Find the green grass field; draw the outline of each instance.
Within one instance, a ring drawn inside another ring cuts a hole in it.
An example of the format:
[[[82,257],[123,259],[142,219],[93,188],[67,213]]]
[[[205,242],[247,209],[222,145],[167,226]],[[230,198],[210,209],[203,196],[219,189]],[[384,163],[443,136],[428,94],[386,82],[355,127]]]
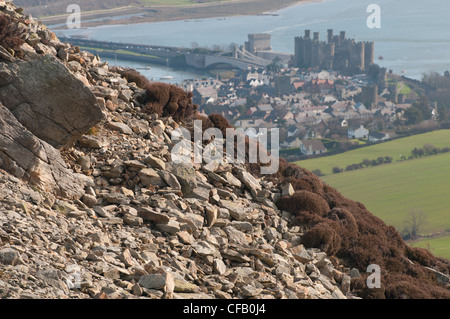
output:
[[[433,233],[450,228],[450,152],[449,153],[407,161],[394,163],[326,176],[322,178],[326,183],[334,187],[347,197],[353,200],[361,202],[374,214],[399,230],[403,228],[405,220],[410,212],[415,209],[423,210],[427,216],[427,222],[421,230],[425,233]]]
[[[400,232],[406,227],[405,221],[413,210],[422,210],[426,216],[426,221],[419,231],[425,235],[450,230],[450,153],[438,155],[373,167],[321,177],[325,182],[338,190],[346,197],[364,204],[371,213],[380,218],[387,224],[393,226]],[[433,240],[433,244],[443,248],[435,249],[440,251],[450,250],[450,236],[439,240]]]
[[[450,259],[450,236],[446,236],[442,237],[422,240],[411,244],[412,245],[410,246],[423,248],[428,250],[436,256],[437,256],[445,258]]]
[[[430,143],[439,148],[450,146],[450,130],[440,130],[386,142],[373,145],[335,155],[318,158],[299,161],[294,163],[309,170],[320,169],[324,175],[328,175],[332,174],[332,168],[336,166],[344,169],[349,165],[356,163],[360,163],[363,159],[373,160],[380,156],[390,156],[393,158],[393,162],[399,161],[401,155],[408,157],[413,149],[416,147],[423,147],[423,144]]]

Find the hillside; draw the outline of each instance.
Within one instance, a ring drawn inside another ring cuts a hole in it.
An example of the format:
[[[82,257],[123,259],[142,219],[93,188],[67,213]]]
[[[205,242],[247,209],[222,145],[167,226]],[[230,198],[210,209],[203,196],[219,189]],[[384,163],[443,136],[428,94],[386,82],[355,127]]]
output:
[[[438,148],[450,147],[450,130],[441,130],[420,134],[408,137],[385,142],[361,148],[330,156],[325,156],[320,158],[308,159],[296,162],[300,166],[312,171],[318,169],[325,175],[329,175],[333,174],[333,168],[338,167],[345,170],[348,165],[361,162],[365,159],[374,160],[381,156],[384,157],[388,156],[393,158],[393,162],[401,161],[401,156],[408,158],[414,148],[421,148],[426,144],[431,144]]]
[[[449,276],[450,262],[432,255],[424,249],[409,247],[395,230],[370,213],[363,205],[346,198],[309,171],[280,159],[278,172],[271,175],[261,174],[262,164],[238,164],[226,158],[211,160],[212,139],[197,141],[180,133],[192,131],[194,119],[201,120],[205,129],[214,127],[223,132],[231,125],[222,117],[214,114],[201,118],[192,100],[192,94],[174,86],[150,81],[135,71],[111,67],[92,54],[58,40],[55,34],[13,5],[0,1],[0,26],[4,36],[0,40],[0,279],[0,298],[19,299],[135,299],[267,299],[450,298]],[[381,288],[372,288],[366,284],[368,266],[374,264],[381,268]],[[194,162],[194,142],[206,155],[200,163]]]
[[[91,26],[103,25],[111,23],[120,24],[196,19],[215,17],[222,17],[238,15],[251,15],[262,14],[266,12],[271,12],[303,1],[301,0],[280,0],[276,1],[266,0],[224,0],[218,1],[214,0],[170,0],[166,1],[158,0],[121,0],[103,1],[79,0],[76,4],[80,6],[82,14],[81,18],[82,27]],[[68,6],[74,2],[67,0],[19,0],[16,4],[22,6],[30,14],[41,19],[47,25],[65,24],[69,15],[67,11]]]

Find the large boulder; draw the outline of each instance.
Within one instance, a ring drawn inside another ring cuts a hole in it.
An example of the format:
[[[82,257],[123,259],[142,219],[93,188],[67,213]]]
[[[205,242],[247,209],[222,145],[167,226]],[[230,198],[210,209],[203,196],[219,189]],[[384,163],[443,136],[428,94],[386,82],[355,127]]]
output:
[[[64,65],[53,56],[47,55],[32,61],[17,61],[9,63],[0,63],[0,101],[12,112],[19,122],[35,135],[58,149],[70,145],[103,119],[103,114],[97,102],[95,95],[81,81],[74,77]]]
[[[26,181],[42,190],[64,198],[77,199],[83,195],[85,186],[89,183],[89,178],[83,175],[74,173],[68,169],[58,150],[35,136],[22,125],[18,121],[10,111],[0,103],[0,167],[13,175]]]

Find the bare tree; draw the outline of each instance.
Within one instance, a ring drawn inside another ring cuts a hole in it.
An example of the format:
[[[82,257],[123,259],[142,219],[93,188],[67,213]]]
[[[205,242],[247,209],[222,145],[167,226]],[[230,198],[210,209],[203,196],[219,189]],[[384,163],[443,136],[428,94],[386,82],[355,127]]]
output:
[[[408,237],[408,238],[413,240],[418,238],[420,229],[426,222],[426,215],[424,211],[420,209],[413,209],[409,214],[405,222],[404,237]]]

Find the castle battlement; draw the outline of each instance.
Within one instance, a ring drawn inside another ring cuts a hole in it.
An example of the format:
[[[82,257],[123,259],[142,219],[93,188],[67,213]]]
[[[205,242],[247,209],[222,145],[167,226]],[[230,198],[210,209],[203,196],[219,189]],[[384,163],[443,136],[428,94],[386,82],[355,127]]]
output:
[[[295,37],[295,47],[294,66],[301,68],[320,68],[341,71],[357,72],[366,70],[370,65],[374,64],[374,42],[359,42],[354,39],[347,39],[345,31],[341,31],[339,35],[334,35],[333,29],[327,29],[327,41],[320,41],[320,36],[319,32],[314,32],[311,39],[311,30],[306,30],[303,37],[299,36]]]

